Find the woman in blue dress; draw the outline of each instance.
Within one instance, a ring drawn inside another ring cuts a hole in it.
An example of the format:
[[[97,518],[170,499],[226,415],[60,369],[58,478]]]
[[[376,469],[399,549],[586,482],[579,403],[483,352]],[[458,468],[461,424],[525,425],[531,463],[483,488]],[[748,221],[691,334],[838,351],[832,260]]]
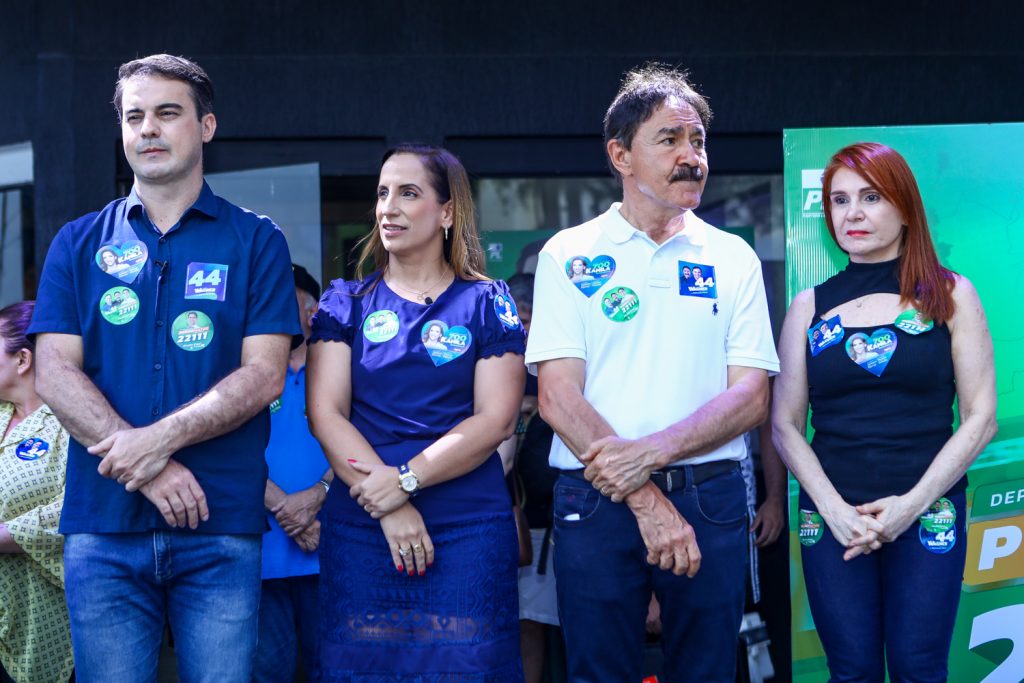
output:
[[[377,191],[376,226],[364,241],[356,281],[335,280],[324,294],[314,321],[309,352],[307,398],[309,422],[343,485],[331,488],[325,505],[321,553],[322,663],[324,681],[358,682],[395,681],[503,683],[522,680],[518,638],[517,572],[518,550],[514,519],[496,447],[514,430],[524,383],[524,332],[516,317],[513,325],[496,299],[510,300],[506,284],[486,278],[466,171],[447,150],[423,145],[404,145],[385,153]]]

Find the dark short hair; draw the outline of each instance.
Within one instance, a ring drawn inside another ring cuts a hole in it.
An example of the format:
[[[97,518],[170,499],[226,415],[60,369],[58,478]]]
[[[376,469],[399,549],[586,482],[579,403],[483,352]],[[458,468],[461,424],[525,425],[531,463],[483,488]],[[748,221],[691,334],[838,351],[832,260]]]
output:
[[[698,93],[688,79],[688,73],[662,63],[652,62],[635,68],[626,73],[619,90],[608,109],[604,118],[604,141],[607,149],[607,143],[616,138],[626,149],[631,149],[632,142],[638,128],[651,117],[666,99],[674,95],[694,108],[707,133],[713,114],[705,97]],[[621,176],[608,159],[609,166],[615,178],[621,182]]]
[[[4,351],[9,354],[16,354],[22,349],[27,349],[34,352],[34,342],[26,336],[27,331],[34,309],[35,302],[30,300],[13,303],[0,310],[0,335],[3,339]]]
[[[321,288],[318,282],[312,276],[305,267],[294,263],[292,265],[294,283],[295,287],[308,293],[315,301],[319,301],[321,293]]]
[[[198,64],[182,57],[165,54],[157,54],[126,62],[119,67],[113,102],[119,122],[123,116],[122,103],[124,83],[131,78],[138,76],[156,76],[171,80],[181,81],[189,85],[199,120],[213,111],[214,91],[208,75]]]
[[[507,280],[510,295],[517,305],[517,307],[526,306],[532,309],[535,277],[533,274],[525,273],[516,273]]]

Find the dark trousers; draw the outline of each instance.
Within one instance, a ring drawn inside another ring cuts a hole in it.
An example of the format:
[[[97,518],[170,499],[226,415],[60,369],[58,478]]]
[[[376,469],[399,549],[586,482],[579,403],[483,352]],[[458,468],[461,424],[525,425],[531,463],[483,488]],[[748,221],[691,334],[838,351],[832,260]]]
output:
[[[259,634],[253,668],[253,683],[291,683],[295,676],[297,657],[301,651],[302,662],[308,681],[315,683],[319,680],[319,574],[263,580],[259,612]]]
[[[944,554],[934,553],[925,548],[919,536],[919,523],[915,522],[897,540],[866,556],[859,556],[847,562],[842,559],[844,548],[837,543],[826,526],[820,540],[815,545],[802,547],[803,569],[811,613],[826,655],[833,683],[883,683],[887,665],[890,683],[925,683],[946,681],[950,644],[960,596],[967,541],[965,530],[965,496],[949,496],[956,509],[955,544]],[[817,511],[806,496],[801,496],[800,508]]]
[[[638,681],[642,678],[646,616],[652,589],[661,604],[662,645],[665,656],[665,682],[724,683],[734,682],[739,624],[741,620],[747,574],[747,508],[742,474],[737,470],[694,486],[688,475],[686,486],[666,495],[695,530],[703,561],[696,578],[681,577],[646,564],[646,550],[634,516],[625,504],[616,504],[593,489],[588,482],[564,475],[556,483],[554,507],[555,564],[560,619],[565,638],[569,682],[574,683],[605,683],[609,681]]]

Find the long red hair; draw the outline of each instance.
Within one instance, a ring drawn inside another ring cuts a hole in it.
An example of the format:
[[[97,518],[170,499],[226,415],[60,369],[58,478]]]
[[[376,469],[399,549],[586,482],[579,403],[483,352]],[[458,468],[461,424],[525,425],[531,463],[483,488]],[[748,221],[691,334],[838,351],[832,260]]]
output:
[[[912,171],[903,156],[891,148],[880,143],[862,142],[844,147],[832,156],[823,174],[823,198],[830,197],[832,178],[840,167],[848,168],[866,180],[888,201],[894,205],[904,219],[904,227],[900,250],[901,262],[899,275],[901,303],[913,303],[918,311],[940,324],[949,320],[955,312],[952,290],[955,284],[954,273],[940,264],[931,238],[920,192]],[[830,210],[824,210],[826,222],[831,238],[838,244]]]

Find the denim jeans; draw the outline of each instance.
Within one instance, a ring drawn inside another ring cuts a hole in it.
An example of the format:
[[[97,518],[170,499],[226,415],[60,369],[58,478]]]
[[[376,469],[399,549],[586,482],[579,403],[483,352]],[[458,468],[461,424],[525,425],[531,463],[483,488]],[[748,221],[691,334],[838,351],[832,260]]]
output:
[[[965,530],[965,498],[962,494],[948,497],[956,509],[955,542],[948,552],[939,555],[926,549],[919,538],[919,523],[915,521],[906,532],[877,551],[846,562],[842,558],[845,549],[837,543],[826,525],[819,542],[802,548],[803,569],[811,613],[824,649],[833,683],[884,683],[887,665],[890,683],[946,682],[950,644],[960,596],[967,541]],[[817,511],[806,495],[801,495],[800,509]]]
[[[252,679],[254,683],[292,683],[296,667],[297,651],[301,648],[302,660],[307,679],[311,683],[319,683],[319,574],[263,580],[259,611],[259,634]]]
[[[692,579],[680,577],[646,563],[647,552],[634,515],[625,504],[611,502],[587,482],[564,475],[556,483],[554,505],[554,564],[556,573],[559,614],[565,638],[569,682],[574,683],[605,683],[609,681],[639,681],[642,677],[646,615],[653,590],[661,605],[662,645],[665,656],[665,682],[730,683],[734,681],[739,628],[744,601],[748,561],[748,524],[745,485],[738,469],[693,486],[688,472],[686,486],[665,495],[694,528],[703,559],[699,573]]]
[[[261,535],[215,535],[170,531],[119,534],[69,534],[65,540],[66,593],[70,617],[77,679],[80,683],[132,683],[155,682],[164,625],[168,621],[173,632],[179,676],[182,683],[249,683],[257,634],[257,619],[260,591]]]

